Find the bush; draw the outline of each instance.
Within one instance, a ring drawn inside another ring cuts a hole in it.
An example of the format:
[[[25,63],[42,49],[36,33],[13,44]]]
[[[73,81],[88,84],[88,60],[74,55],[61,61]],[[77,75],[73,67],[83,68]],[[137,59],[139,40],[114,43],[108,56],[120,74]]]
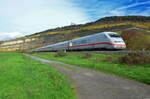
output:
[[[129,29],[124,31],[123,30],[122,34],[121,34],[127,46],[127,49],[134,50],[141,50],[145,49],[145,50],[149,49],[150,42],[149,41],[149,40],[146,35],[148,35],[148,33],[146,31],[138,29]]]
[[[130,53],[124,56],[119,58],[119,62],[124,64],[131,65],[142,65],[150,63],[150,59],[149,56],[141,52],[133,52],[135,53]]]
[[[55,55],[54,57],[63,57],[67,56],[67,53],[62,51],[58,51]]]
[[[92,54],[90,53],[85,53],[82,57],[83,59],[87,59],[92,57]]]

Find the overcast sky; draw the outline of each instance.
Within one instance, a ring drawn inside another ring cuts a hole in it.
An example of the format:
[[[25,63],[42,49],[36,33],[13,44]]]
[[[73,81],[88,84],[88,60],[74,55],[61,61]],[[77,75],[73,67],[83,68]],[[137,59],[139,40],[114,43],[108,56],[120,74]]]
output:
[[[149,16],[150,14],[150,0],[0,0],[0,40],[6,40],[22,36],[31,34],[45,30],[53,28],[58,27],[69,25],[72,23],[81,24],[89,22],[94,21],[103,17],[109,16],[113,16],[134,15],[138,15]]]

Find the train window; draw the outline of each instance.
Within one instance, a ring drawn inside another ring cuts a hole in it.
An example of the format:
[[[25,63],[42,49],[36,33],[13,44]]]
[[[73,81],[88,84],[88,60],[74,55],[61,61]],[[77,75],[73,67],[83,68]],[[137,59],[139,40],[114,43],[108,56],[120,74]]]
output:
[[[110,37],[120,38],[121,36],[118,34],[109,34]]]
[[[113,41],[116,43],[122,43],[124,41]]]
[[[105,38],[108,38],[106,37],[108,36],[104,35]]]

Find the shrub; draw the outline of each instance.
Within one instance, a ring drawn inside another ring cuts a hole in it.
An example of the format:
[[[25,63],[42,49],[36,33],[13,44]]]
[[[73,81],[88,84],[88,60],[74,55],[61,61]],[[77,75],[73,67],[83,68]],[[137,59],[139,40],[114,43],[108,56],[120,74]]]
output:
[[[67,53],[62,51],[58,51],[58,53],[57,51],[54,57],[63,57],[67,56]]]
[[[119,58],[119,62],[124,64],[131,65],[142,65],[150,63],[150,59],[149,56],[141,52],[133,52],[135,53],[130,53],[126,55]]]
[[[146,35],[148,34],[146,31],[138,29],[127,29],[129,30],[124,30],[121,35],[122,35],[123,38],[127,46],[127,49],[134,50],[138,50],[136,49],[141,50],[146,49],[144,50],[150,49],[148,47],[150,44],[149,40]]]
[[[90,53],[83,53],[85,54],[81,57],[84,59],[87,59],[92,57],[92,54]]]

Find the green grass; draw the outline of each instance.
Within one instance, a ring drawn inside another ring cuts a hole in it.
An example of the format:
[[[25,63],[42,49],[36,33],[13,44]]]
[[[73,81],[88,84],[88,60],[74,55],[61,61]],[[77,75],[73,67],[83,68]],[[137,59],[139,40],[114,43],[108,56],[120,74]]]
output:
[[[62,74],[53,68],[47,65],[28,58],[23,55],[24,54],[18,53],[0,53],[0,99],[76,99],[76,96],[74,88],[72,86],[66,77]]]
[[[86,59],[82,57],[85,55],[82,53],[70,53],[72,52],[68,53],[68,56],[64,57],[54,57],[56,53],[37,53],[31,54],[42,58],[53,60],[55,60],[78,66],[83,67],[89,68],[95,70],[100,71],[111,74],[130,79],[132,79],[148,84],[150,84],[150,64],[147,64],[143,66],[128,66],[124,64],[121,64],[115,61],[107,60],[108,57],[112,57],[114,59],[112,60],[117,60],[118,58],[119,57],[123,55],[110,54],[112,55],[100,54],[92,54],[92,57]]]

